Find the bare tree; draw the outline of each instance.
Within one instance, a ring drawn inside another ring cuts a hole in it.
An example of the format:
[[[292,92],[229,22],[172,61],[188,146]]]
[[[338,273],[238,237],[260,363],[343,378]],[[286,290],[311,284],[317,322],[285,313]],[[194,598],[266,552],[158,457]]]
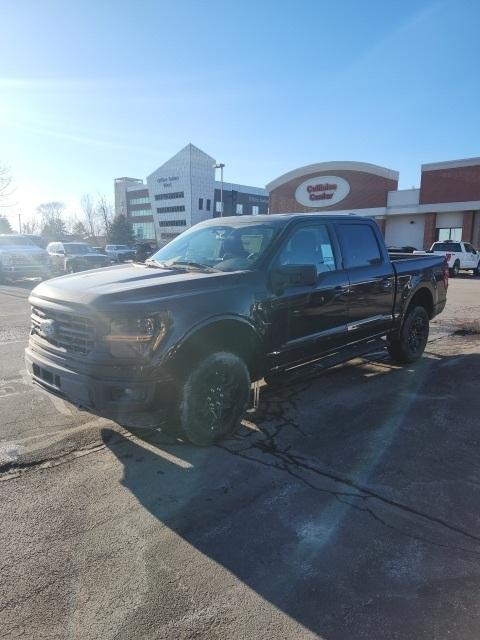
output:
[[[7,201],[13,192],[12,183],[12,177],[9,168],[5,166],[0,164],[0,207],[6,207],[11,204]]]
[[[37,212],[42,216],[42,222],[45,224],[49,223],[57,219],[61,219],[65,212],[65,203],[58,201],[53,201],[49,202],[40,204],[37,208]]]
[[[96,236],[98,232],[97,213],[92,196],[86,192],[81,199],[80,204],[84,219],[84,223],[87,229],[88,233],[92,236]]]
[[[52,201],[51,202],[43,203],[37,207],[37,212],[42,216],[42,235],[43,235],[57,239],[63,235],[66,231],[66,225],[64,220],[65,206],[64,202]]]
[[[22,232],[26,234],[37,234],[40,230],[40,225],[38,219],[32,219],[22,223]]]
[[[97,201],[96,209],[98,217],[101,221],[102,231],[106,234],[104,235],[109,235],[111,226],[113,219],[113,208],[111,203],[109,203],[104,195],[99,195]]]

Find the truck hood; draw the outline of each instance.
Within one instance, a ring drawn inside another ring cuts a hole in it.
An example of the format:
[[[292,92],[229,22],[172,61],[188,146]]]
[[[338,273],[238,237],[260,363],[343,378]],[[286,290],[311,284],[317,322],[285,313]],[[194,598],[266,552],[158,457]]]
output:
[[[0,246],[0,256],[11,256],[15,255],[30,256],[34,258],[41,256],[47,256],[47,251],[37,246],[19,245],[12,245],[8,246]]]
[[[97,309],[110,308],[114,305],[151,303],[174,296],[176,297],[194,293],[201,293],[208,290],[231,287],[250,272],[246,271],[226,272],[209,272],[151,267],[143,264],[127,264],[114,266],[76,273],[56,278],[41,283],[31,292],[30,301],[34,304],[39,304],[41,300],[50,301],[58,304],[64,302],[74,306],[78,304],[91,306]]]

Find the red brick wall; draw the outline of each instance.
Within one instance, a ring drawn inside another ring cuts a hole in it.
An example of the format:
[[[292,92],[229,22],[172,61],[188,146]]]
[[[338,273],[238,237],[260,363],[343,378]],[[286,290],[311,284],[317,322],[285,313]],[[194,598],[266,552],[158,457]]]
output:
[[[467,242],[472,242],[473,238],[473,232],[474,212],[470,211],[471,212],[464,212],[463,218],[462,241]]]
[[[425,250],[430,248],[435,241],[436,237],[436,213],[425,213],[425,219],[424,238],[423,247]]]
[[[289,212],[310,213],[317,211],[325,212],[337,210],[380,207],[386,206],[388,191],[397,189],[398,181],[369,173],[357,171],[325,171],[306,174],[281,185],[270,192],[270,213],[285,213]],[[334,205],[316,208],[303,206],[295,200],[295,192],[298,186],[305,181],[316,176],[327,176],[330,175],[344,178],[350,184],[350,192],[344,199]]]
[[[445,169],[440,169],[422,172],[420,192],[420,204],[447,202],[459,202],[480,200],[480,165],[471,166]]]

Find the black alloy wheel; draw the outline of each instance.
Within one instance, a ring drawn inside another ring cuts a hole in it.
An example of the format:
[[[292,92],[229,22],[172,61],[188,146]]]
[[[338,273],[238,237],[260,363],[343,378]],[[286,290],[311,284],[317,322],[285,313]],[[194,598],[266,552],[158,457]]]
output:
[[[231,435],[239,426],[248,404],[250,392],[250,377],[247,367],[241,358],[231,352],[216,352],[202,359],[188,375],[182,387],[180,395],[180,430],[191,443],[201,446],[208,446]]]
[[[422,306],[417,306],[409,311],[404,321],[398,337],[394,339],[390,339],[388,343],[388,350],[393,360],[401,364],[411,363],[419,359],[422,355],[428,342],[429,330],[429,317],[426,309]]]

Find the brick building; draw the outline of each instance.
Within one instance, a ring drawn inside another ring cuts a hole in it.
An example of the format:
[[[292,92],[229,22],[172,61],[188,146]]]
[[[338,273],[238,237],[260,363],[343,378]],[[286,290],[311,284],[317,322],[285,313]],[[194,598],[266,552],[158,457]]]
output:
[[[429,248],[436,239],[451,239],[467,241],[480,248],[480,158],[460,160],[422,165],[420,187],[415,189],[398,190],[399,175],[396,171],[368,163],[352,162],[326,162],[307,166],[288,172],[267,185],[271,213],[292,212],[320,212],[352,213],[371,216],[376,219],[389,245]]]

